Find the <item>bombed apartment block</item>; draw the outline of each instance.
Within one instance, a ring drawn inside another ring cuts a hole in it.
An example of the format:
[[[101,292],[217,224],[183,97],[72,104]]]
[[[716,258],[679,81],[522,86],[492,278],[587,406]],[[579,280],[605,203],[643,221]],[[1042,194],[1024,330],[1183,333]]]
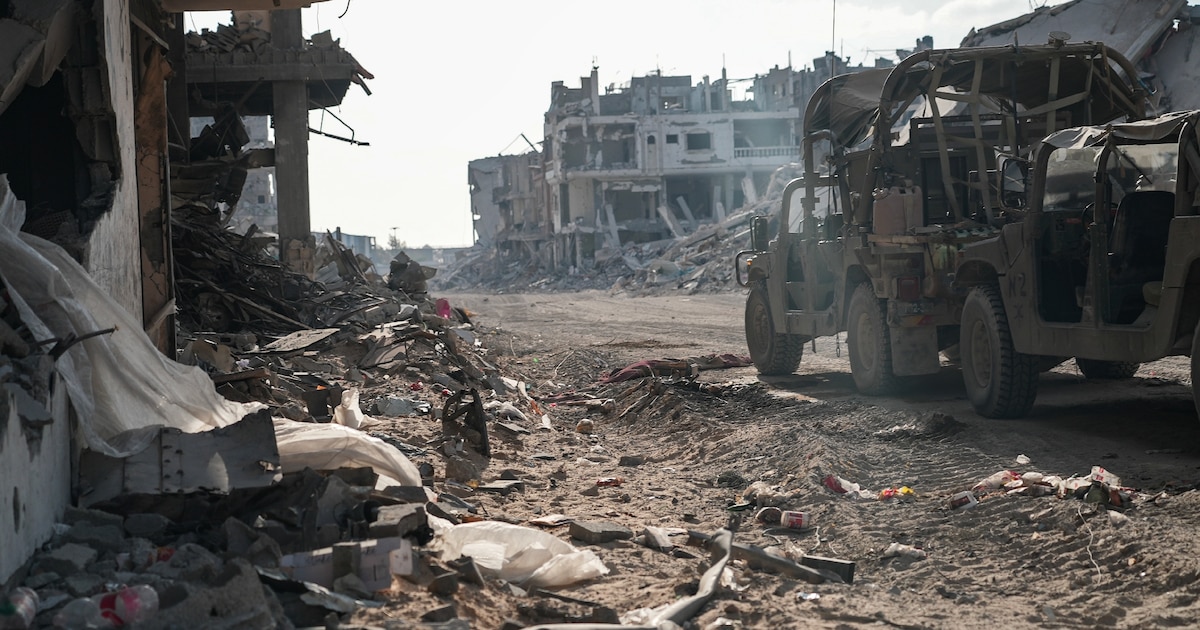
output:
[[[728,78],[693,82],[691,77],[654,75],[634,78],[627,87],[601,86],[598,70],[594,69],[576,90],[556,81],[551,87],[551,106],[545,117],[544,165],[548,212],[556,234],[553,256],[557,264],[581,265],[600,248],[619,249],[624,243],[653,241],[681,236],[703,223],[722,219],[729,210],[757,197],[776,167],[799,159],[799,111],[787,101],[767,110],[753,100],[734,100]]]
[[[486,246],[531,242],[545,239],[550,236],[551,223],[546,220],[544,185],[542,174],[542,157],[539,151],[531,151],[523,154],[498,156],[473,160],[468,164],[468,173],[474,229],[479,243]]]
[[[567,87],[561,80],[551,84],[551,106],[545,114],[543,146],[521,155],[505,155],[474,160],[467,167],[477,243],[506,258],[527,259],[541,268],[583,268],[595,261],[598,251],[612,254],[626,245],[687,237],[705,224],[720,222],[736,209],[755,204],[765,193],[777,168],[800,161],[800,113],[810,94],[833,73],[857,72],[866,68],[830,53],[802,69],[776,67],[751,79],[730,80],[723,71],[720,79],[655,74],[633,78],[625,85],[602,85],[598,68],[580,79],[580,88]],[[917,47],[933,45],[918,39]]]

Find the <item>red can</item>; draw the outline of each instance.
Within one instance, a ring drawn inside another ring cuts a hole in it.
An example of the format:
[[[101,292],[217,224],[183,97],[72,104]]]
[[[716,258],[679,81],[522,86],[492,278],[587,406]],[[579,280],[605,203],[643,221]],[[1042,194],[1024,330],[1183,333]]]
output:
[[[812,518],[810,514],[806,512],[796,511],[782,511],[780,522],[782,526],[794,529],[804,529],[812,526]]]

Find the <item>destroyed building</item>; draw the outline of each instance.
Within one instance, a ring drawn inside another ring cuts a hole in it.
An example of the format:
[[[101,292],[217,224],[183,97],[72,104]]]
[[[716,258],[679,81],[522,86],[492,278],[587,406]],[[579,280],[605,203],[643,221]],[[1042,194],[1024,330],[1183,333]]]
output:
[[[369,75],[337,42],[309,42],[302,36],[300,10],[312,0],[13,0],[0,3],[0,195],[10,247],[25,252],[24,236],[44,238],[65,251],[134,324],[118,327],[130,333],[143,330],[160,353],[175,356],[177,290],[171,224],[176,211],[228,212],[241,195],[245,170],[260,159],[276,166],[280,184],[284,236],[303,244],[308,238],[307,109],[340,103],[349,85]],[[77,438],[78,419],[88,420],[53,363],[72,354],[74,341],[59,339],[57,346],[33,344],[23,334],[45,341],[49,331],[34,326],[31,312],[53,307],[53,302],[24,305],[19,294],[30,287],[34,272],[9,259],[0,269],[4,289],[0,306],[9,328],[27,332],[6,336],[0,358],[0,503],[0,582],[7,580],[48,537],[77,492],[70,465],[84,443]],[[212,37],[185,35],[183,10],[271,11],[271,26],[258,22]],[[275,115],[275,134],[291,141],[287,148],[258,153],[244,150],[240,117],[248,114]],[[190,117],[215,116],[219,133],[193,141]],[[79,333],[121,334],[98,315],[94,328]],[[66,290],[62,275],[46,277],[38,289]],[[285,251],[303,254],[303,245]]]
[[[551,107],[546,113],[544,155],[547,210],[555,232],[551,256],[558,265],[581,264],[600,247],[620,248],[623,243],[658,240],[683,235],[705,221],[719,220],[747,199],[753,201],[778,165],[799,159],[798,109],[786,101],[773,110],[765,110],[753,100],[734,101],[728,78],[693,83],[691,77],[653,75],[633,78],[627,89],[602,88],[597,68],[574,89],[558,81],[551,86]]]
[[[693,82],[691,75],[665,76],[659,73],[634,78],[625,86],[601,85],[598,67],[581,80],[581,88],[568,88],[561,80],[551,83],[551,105],[545,114],[543,146],[518,155],[504,155],[472,160],[467,167],[476,243],[504,257],[525,259],[544,269],[586,267],[594,261],[597,250],[616,251],[624,245],[683,237],[705,224],[721,221],[734,210],[756,202],[765,192],[776,168],[800,160],[800,113],[812,92],[830,76],[895,63],[880,57],[873,66],[855,65],[829,51],[806,68],[777,67],[751,79],[733,80],[725,76]],[[746,82],[745,97],[735,99],[735,85]],[[931,37],[917,40],[916,49],[933,47]]]

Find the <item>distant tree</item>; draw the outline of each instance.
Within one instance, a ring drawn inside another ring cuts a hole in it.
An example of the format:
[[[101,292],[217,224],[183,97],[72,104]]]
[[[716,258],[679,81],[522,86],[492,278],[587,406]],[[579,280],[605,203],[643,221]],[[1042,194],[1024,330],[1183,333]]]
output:
[[[403,241],[398,239],[395,233],[392,233],[388,238],[387,244],[389,250],[398,250],[407,248],[407,244]]]

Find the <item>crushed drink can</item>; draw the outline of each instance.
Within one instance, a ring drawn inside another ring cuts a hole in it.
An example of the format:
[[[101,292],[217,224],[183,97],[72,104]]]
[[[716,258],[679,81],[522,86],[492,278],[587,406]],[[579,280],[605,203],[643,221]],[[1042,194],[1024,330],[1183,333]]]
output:
[[[812,518],[810,514],[806,512],[796,511],[783,511],[780,515],[780,522],[781,526],[794,529],[804,529],[812,526]]]

